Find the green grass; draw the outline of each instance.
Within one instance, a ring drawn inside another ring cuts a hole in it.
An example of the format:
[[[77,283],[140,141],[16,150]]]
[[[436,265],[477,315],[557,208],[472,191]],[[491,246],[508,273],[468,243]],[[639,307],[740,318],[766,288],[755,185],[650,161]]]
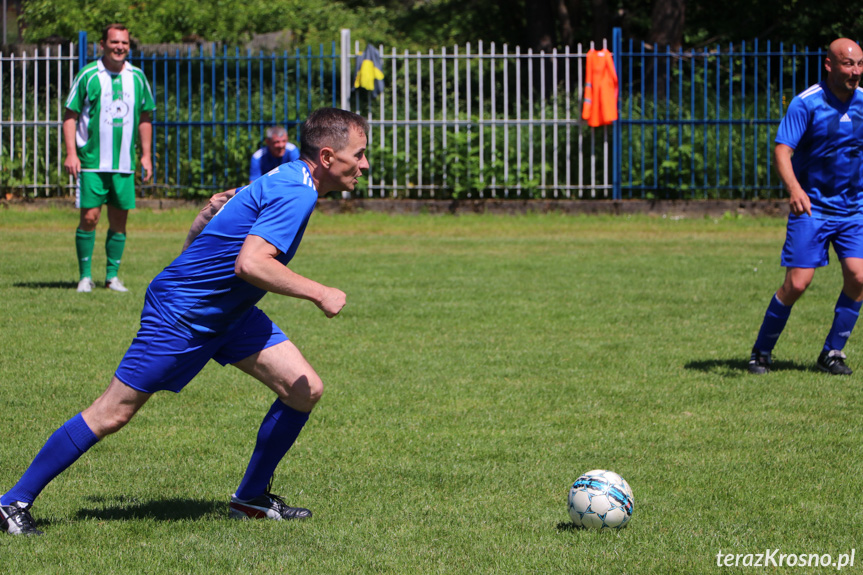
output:
[[[180,394],[157,394],[124,431],[103,441],[45,489],[33,511],[46,536],[32,539],[0,537],[0,558],[28,573],[703,573],[747,571],[716,566],[718,553],[848,553],[856,545],[863,516],[858,500],[863,484],[860,375],[834,379],[813,369],[841,286],[836,263],[821,271],[794,311],[776,351],[776,371],[760,379],[744,373],[746,360],[769,298],[783,278],[777,262],[784,234],[783,220],[742,218],[679,220],[640,217],[319,215],[314,216],[292,269],[345,291],[349,302],[340,316],[329,321],[310,303],[268,295],[260,305],[293,339],[325,380],[326,391],[304,432],[276,473],[276,492],[316,513],[305,523],[231,522],[226,502],[242,475],[260,421],[272,399],[270,392],[237,370],[211,364]],[[132,293],[75,294],[74,211],[0,209],[0,402],[4,413],[0,445],[0,491],[14,483],[50,433],[101,393],[135,332],[147,282],[178,253],[193,211],[133,212],[121,276]],[[620,533],[573,530],[566,511],[567,488],[580,473],[595,468],[613,469],[628,479],[635,493],[635,515]],[[859,334],[848,343],[849,364],[863,374]],[[93,270],[103,270],[104,221],[99,230]]]

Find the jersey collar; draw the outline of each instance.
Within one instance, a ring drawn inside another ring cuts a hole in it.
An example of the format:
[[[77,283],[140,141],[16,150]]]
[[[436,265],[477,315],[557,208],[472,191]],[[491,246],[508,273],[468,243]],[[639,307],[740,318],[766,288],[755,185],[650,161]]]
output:
[[[860,87],[856,88],[849,99],[843,103],[831,90],[826,80],[822,80],[820,83],[821,87],[827,98],[829,103],[835,108],[843,110],[847,110],[856,99],[861,97],[860,93],[861,89]]]
[[[109,70],[104,65],[102,57],[97,60],[97,68],[100,73],[104,72],[111,74],[121,74],[127,70],[127,65],[129,63],[124,61],[122,70],[116,73]]]

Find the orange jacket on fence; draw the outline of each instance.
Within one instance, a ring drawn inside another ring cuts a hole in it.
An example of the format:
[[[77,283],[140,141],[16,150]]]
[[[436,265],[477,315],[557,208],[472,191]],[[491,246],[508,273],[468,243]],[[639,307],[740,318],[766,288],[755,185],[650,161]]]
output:
[[[618,119],[617,103],[618,95],[618,80],[614,65],[613,56],[609,50],[605,49],[600,50],[590,49],[586,58],[586,76],[582,119],[587,120],[590,127],[597,127],[610,124]]]

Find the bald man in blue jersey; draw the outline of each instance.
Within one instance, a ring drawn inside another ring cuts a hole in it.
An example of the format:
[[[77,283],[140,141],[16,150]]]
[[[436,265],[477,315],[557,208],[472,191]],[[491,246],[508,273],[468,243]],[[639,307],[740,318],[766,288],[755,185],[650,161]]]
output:
[[[10,534],[40,535],[29,509],[44,487],[102,438],[121,429],[156,391],[180,392],[210,359],[237,367],[269,387],[277,396],[259,429],[256,443],[244,477],[228,503],[231,518],[303,519],[311,516],[309,509],[290,507],[268,487],[276,467],[298,436],[324,389],[321,379],[292,342],[255,304],[268,292],[312,301],[329,319],[339,314],[347,300],[344,292],[303,277],[286,267],[296,252],[318,197],[333,191],[352,191],[369,164],[365,156],[368,124],[361,116],[337,108],[323,108],[312,113],[304,124],[300,160],[280,166],[248,186],[221,194],[197,216],[181,254],[152,281],[146,293],[140,328],[104,394],[53,433],[18,482],[0,497],[0,526]]]
[[[767,374],[772,364],[772,352],[794,305],[811,283],[815,269],[828,265],[828,247],[832,244],[839,260],[843,275],[843,287],[836,304],[833,322],[816,364],[819,369],[834,375],[849,375],[853,372],[845,363],[844,347],[856,323],[863,299],[863,91],[859,86],[863,65],[863,49],[848,38],[840,38],[831,43],[825,62],[826,79],[802,92],[793,99],[779,127],[774,154],[778,173],[789,193],[790,211],[781,262],[786,271],[784,282],[771,300],[750,356],[748,371],[754,374]]]

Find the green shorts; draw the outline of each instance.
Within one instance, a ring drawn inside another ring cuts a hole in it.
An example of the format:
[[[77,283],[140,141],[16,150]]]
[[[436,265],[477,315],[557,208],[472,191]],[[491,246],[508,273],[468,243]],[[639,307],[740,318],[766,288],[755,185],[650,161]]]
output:
[[[119,209],[128,210],[135,208],[134,174],[103,172],[88,172],[84,171],[79,174],[78,184],[76,192],[76,207],[86,209],[100,207],[106,203]]]

